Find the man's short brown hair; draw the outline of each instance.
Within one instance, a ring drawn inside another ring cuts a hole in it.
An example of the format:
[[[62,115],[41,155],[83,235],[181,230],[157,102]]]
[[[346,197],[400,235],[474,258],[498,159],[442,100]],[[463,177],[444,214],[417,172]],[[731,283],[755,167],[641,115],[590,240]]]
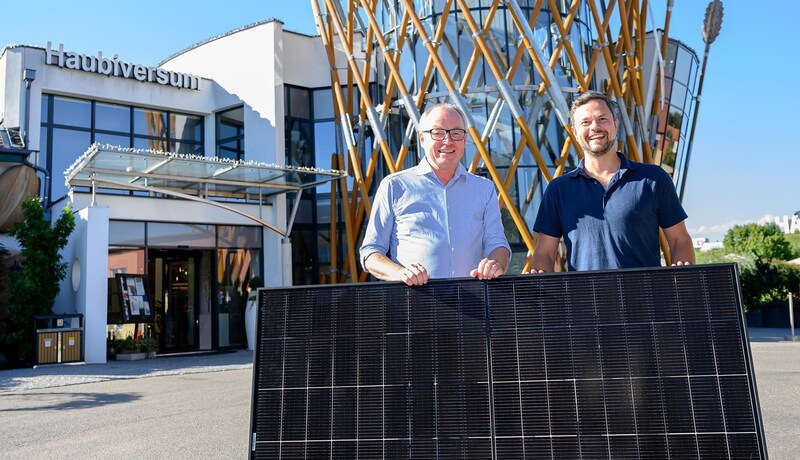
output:
[[[588,91],[581,94],[580,96],[573,100],[570,111],[570,123],[574,128],[575,124],[574,115],[577,109],[593,100],[601,100],[605,102],[612,114],[614,120],[618,120],[618,108],[617,103],[601,92],[595,91]]]

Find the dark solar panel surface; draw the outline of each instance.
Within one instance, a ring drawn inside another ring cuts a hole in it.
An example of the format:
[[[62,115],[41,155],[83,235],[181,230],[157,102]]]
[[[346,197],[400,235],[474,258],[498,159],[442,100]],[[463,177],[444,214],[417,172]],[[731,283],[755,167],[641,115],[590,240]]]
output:
[[[354,458],[487,459],[721,458],[728,459],[767,457],[734,264],[687,267],[520,276],[484,281],[470,279],[436,280],[416,289],[388,282],[260,290],[258,342],[255,358],[251,437],[253,458]]]

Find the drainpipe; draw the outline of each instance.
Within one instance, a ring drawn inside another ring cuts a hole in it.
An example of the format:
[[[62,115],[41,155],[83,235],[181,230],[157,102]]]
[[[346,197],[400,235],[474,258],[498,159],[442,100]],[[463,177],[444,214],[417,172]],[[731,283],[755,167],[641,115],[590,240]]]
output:
[[[29,142],[30,110],[31,86],[36,77],[36,71],[33,69],[25,69],[23,75],[23,80],[25,83],[25,114],[23,122],[23,146],[27,149]],[[48,195],[50,179],[50,174],[48,170],[36,164],[30,163],[26,157],[24,164],[40,172],[44,175],[44,180],[41,189],[41,193],[43,204],[43,208],[46,213],[49,206],[49,197]]]

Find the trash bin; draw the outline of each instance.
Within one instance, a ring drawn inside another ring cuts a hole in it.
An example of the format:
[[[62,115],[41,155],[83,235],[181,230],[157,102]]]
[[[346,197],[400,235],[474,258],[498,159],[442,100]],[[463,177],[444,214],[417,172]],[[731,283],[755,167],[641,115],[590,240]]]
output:
[[[36,364],[47,364],[59,362],[58,358],[59,342],[58,332],[51,332],[47,330],[37,330],[37,355]]]
[[[38,315],[34,317],[35,337],[35,365],[44,364],[78,362],[83,361],[83,343],[82,339],[83,329],[83,314],[73,314],[47,315]]]

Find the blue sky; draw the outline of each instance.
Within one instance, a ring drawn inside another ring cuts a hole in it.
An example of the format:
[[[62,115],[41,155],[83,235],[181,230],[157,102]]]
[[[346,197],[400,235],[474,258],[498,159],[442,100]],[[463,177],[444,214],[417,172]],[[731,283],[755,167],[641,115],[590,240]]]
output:
[[[725,8],[722,31],[710,50],[684,201],[688,216],[687,225],[692,235],[721,240],[729,226],[792,214],[800,209],[799,179],[800,155],[789,142],[800,129],[792,124],[797,110],[791,106],[791,96],[800,68],[797,58],[796,32],[800,23],[800,9],[793,0],[772,1],[769,8],[755,2],[722,0]],[[118,54],[120,59],[140,64],[155,65],[172,54],[211,37],[268,18],[279,18],[287,29],[309,34],[316,34],[309,0],[281,1],[230,1],[230,8],[204,8],[202,2],[143,0],[123,3],[93,0],[73,2],[32,0],[25,2],[4,2],[0,44],[29,44],[42,46],[48,41],[79,53],[93,54],[101,50],[105,55]],[[692,47],[702,60],[705,46],[700,32],[708,1],[676,0],[673,8],[670,35]],[[666,0],[652,0],[651,4],[657,27],[663,27]]]

